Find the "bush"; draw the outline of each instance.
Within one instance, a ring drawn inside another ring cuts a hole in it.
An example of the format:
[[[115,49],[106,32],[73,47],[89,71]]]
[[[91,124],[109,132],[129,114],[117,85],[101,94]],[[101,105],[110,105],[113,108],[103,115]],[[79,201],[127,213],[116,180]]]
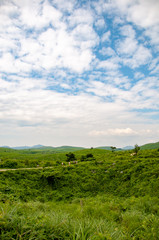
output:
[[[66,161],[68,162],[73,161],[77,160],[76,159],[75,155],[71,152],[67,154],[66,153],[67,160]]]

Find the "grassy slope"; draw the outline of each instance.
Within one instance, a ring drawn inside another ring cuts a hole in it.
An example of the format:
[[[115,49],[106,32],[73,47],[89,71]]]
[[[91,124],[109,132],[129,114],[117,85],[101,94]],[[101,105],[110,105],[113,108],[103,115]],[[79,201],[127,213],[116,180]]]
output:
[[[159,174],[159,151],[155,150],[140,150],[137,156],[130,156],[131,151],[114,152],[97,149],[86,149],[74,152],[79,164],[69,164],[66,162],[65,153],[58,154],[39,152],[27,153],[24,151],[10,151],[6,152],[6,150],[0,152],[2,158],[16,161],[23,162],[24,158],[30,158],[34,161],[40,163],[44,161],[53,161],[54,169],[32,170],[23,170],[0,172],[0,236],[1,240],[16,239],[37,239],[41,240],[48,239],[54,239],[91,240],[95,239],[124,240],[135,239],[142,240],[159,239],[159,190],[158,186]],[[81,162],[81,156],[85,156],[89,153],[93,154],[93,158],[87,158]],[[63,160],[64,166],[60,165]]]
[[[146,150],[151,149],[158,149],[159,147],[159,142],[155,142],[157,143],[149,143],[141,146],[140,148],[143,150],[148,149]]]
[[[53,154],[40,156],[39,154],[33,154],[36,159],[33,163],[43,163],[45,158],[52,157],[53,169],[33,170],[18,170],[15,172],[1,172],[0,175],[2,195],[15,197],[24,200],[35,198],[45,200],[51,200],[56,199],[58,200],[79,197],[94,196],[100,193],[109,193],[118,196],[143,196],[147,194],[154,196],[159,196],[158,180],[159,172],[159,151],[155,150],[144,150],[139,152],[138,156],[132,157],[129,151],[117,152],[112,153],[111,151],[101,150],[98,149],[86,150],[87,149],[75,152],[75,155],[78,163],[69,165],[66,161],[65,154]],[[93,158],[86,158],[84,162],[80,160],[82,156],[86,156],[89,152],[93,154]],[[59,158],[55,161],[55,156]],[[22,156],[22,162],[24,157]],[[17,160],[21,162],[21,159]],[[61,165],[62,161],[64,165]],[[6,191],[8,195],[5,195]]]

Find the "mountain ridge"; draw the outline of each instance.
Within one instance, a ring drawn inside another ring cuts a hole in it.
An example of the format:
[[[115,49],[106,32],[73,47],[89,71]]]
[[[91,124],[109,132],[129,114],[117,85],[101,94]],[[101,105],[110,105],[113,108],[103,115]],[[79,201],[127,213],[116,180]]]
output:
[[[35,150],[33,149],[42,150],[47,150],[64,151],[72,151],[76,150],[89,149],[85,147],[70,146],[66,145],[65,145],[57,147],[41,145],[42,144],[36,144],[38,145],[28,146],[17,146],[13,147],[7,146],[1,146],[1,148],[8,148],[18,150],[25,150],[30,149]],[[159,148],[159,142],[154,142],[156,143],[149,143],[142,145],[140,145],[140,149],[142,150],[151,149],[155,149]],[[115,150],[117,151],[122,150],[130,150],[134,149],[134,146],[124,146],[126,147],[118,148],[118,146]],[[97,149],[112,150],[111,146],[99,146],[93,148]]]

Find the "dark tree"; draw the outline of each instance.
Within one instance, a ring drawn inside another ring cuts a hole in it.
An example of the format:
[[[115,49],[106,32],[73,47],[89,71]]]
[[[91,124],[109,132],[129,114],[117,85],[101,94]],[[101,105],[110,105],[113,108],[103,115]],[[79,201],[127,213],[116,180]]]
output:
[[[88,153],[86,156],[86,158],[93,158],[93,154],[92,153]]]
[[[66,161],[68,162],[77,160],[76,159],[76,158],[74,154],[70,152],[71,153],[66,154],[67,160]]]
[[[116,147],[111,146],[112,152],[114,152],[116,148]]]
[[[140,147],[136,144],[135,144],[134,148],[134,152],[137,156],[138,151],[139,153]]]

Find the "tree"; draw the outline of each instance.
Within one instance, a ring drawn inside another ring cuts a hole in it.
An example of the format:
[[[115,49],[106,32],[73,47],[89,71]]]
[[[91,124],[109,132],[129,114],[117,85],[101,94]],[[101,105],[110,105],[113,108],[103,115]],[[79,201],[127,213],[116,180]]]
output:
[[[134,152],[137,156],[138,151],[139,153],[140,147],[136,144],[135,144],[134,148]]]
[[[70,152],[71,153],[66,154],[67,160],[66,161],[68,162],[77,160],[76,159],[76,158],[74,154]]]
[[[92,153],[88,153],[86,156],[86,158],[93,158],[93,154]]]
[[[116,147],[111,146],[110,148],[112,149],[112,152],[114,152],[116,148]]]

